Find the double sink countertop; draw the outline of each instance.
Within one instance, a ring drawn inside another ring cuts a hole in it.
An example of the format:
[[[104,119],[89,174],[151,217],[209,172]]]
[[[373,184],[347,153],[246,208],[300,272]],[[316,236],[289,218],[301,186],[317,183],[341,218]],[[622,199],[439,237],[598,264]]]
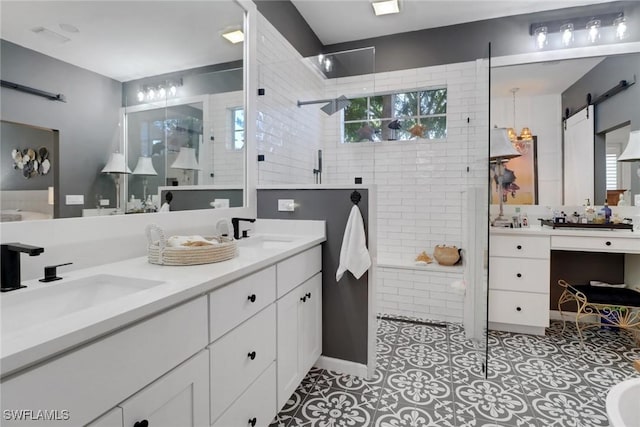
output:
[[[36,279],[22,282],[27,288],[2,294],[0,300],[1,339],[0,354],[0,376],[4,377],[49,358],[77,347],[156,314],[246,276],[326,241],[324,221],[299,221],[307,224],[293,227],[285,225],[291,221],[268,221],[272,227],[264,227],[266,232],[238,241],[239,255],[231,260],[215,263],[191,266],[165,266],[150,264],[146,256],[69,272],[62,273],[63,280],[43,284]]]

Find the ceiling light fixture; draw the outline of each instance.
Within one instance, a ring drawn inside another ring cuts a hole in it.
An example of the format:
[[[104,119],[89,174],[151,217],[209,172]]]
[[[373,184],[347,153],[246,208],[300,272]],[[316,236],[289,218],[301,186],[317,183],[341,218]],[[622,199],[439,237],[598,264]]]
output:
[[[244,33],[240,30],[234,30],[232,31],[226,32],[222,34],[222,37],[226,39],[230,42],[234,44],[236,44],[244,41]]]
[[[56,42],[62,44],[70,41],[71,39],[60,34],[43,27],[36,27],[31,29],[31,31],[38,35],[51,41]]]
[[[529,150],[533,138],[531,130],[527,127],[523,127],[523,128],[519,136],[515,130],[516,126],[516,94],[519,90],[519,88],[512,88],[511,90],[513,98],[513,127],[506,130],[510,140],[515,148],[521,155],[525,155]]]
[[[399,13],[399,9],[398,0],[389,0],[387,1],[383,1],[373,2],[372,5],[373,6],[375,15],[378,16],[390,14]]]

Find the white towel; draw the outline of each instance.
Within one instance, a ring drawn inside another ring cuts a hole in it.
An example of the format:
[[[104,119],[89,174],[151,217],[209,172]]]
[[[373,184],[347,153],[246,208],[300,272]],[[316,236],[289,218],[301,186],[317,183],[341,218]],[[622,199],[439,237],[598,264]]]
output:
[[[366,244],[366,240],[364,228],[364,224],[361,213],[357,205],[354,205],[348,219],[343,238],[340,255],[340,261],[338,269],[336,273],[336,282],[341,279],[345,271],[349,270],[357,280],[368,270],[371,265],[371,259]]]

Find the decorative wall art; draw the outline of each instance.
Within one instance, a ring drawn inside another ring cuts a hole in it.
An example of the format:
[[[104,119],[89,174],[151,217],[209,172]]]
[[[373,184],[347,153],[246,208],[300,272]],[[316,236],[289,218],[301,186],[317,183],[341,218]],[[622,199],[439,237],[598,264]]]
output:
[[[504,204],[521,205],[534,205],[538,203],[537,154],[537,136],[533,136],[531,141],[526,144],[518,144],[516,148],[521,154],[521,156],[511,159],[505,163],[505,170],[503,178],[503,188],[501,194]],[[497,183],[497,179],[492,167],[491,198],[492,204],[499,204]]]
[[[27,179],[31,178],[37,175],[45,175],[49,172],[51,165],[49,158],[49,151],[44,147],[40,147],[37,151],[31,148],[19,149],[13,149],[11,153],[14,164],[14,169],[21,171],[23,176]]]

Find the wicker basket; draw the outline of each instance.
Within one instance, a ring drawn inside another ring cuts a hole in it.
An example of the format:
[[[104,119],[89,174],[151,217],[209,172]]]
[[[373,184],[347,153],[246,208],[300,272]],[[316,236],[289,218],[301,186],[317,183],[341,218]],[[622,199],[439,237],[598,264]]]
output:
[[[148,241],[148,259],[149,263],[162,265],[179,266],[194,265],[212,263],[228,260],[237,256],[237,247],[234,239],[226,237],[205,237],[207,240],[220,242],[219,244],[193,247],[168,247],[166,238],[163,230],[155,225],[148,225],[146,229],[146,233]],[[153,240],[153,233],[158,234],[158,240]]]

